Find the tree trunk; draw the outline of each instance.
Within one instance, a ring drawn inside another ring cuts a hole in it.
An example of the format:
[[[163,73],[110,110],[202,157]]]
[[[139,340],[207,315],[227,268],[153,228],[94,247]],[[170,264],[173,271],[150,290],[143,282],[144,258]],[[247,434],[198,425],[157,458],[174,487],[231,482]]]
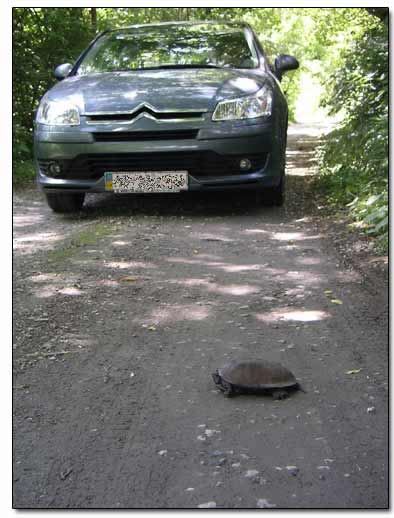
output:
[[[93,32],[96,33],[97,31],[97,8],[93,7],[90,9],[91,24]]]

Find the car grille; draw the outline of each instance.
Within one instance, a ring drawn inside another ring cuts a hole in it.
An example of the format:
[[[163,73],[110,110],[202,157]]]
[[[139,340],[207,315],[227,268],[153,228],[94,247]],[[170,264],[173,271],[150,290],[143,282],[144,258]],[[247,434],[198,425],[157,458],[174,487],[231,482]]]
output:
[[[92,134],[96,142],[123,142],[161,140],[172,140],[193,139],[197,138],[198,130],[172,130],[168,131],[140,131],[128,132],[124,131],[120,132],[96,132]]]
[[[98,123],[123,122],[132,121],[143,114],[149,117],[158,120],[167,120],[169,121],[182,119],[190,121],[197,120],[201,120],[205,112],[198,111],[192,112],[193,111],[179,112],[156,112],[146,107],[144,107],[132,113],[120,113],[88,114],[86,116],[87,123]]]
[[[222,176],[238,174],[242,174],[239,167],[239,163],[242,158],[248,158],[251,162],[251,167],[247,173],[264,167],[267,159],[268,153],[235,155],[221,155],[212,151],[176,152],[117,154],[92,154],[80,155],[72,160],[60,160],[56,162],[62,166],[62,172],[56,177],[67,179],[82,179],[97,180],[102,177],[105,172],[157,171],[168,171],[186,170],[195,177],[214,176]],[[39,166],[43,174],[50,176],[49,166],[52,161],[40,160]]]

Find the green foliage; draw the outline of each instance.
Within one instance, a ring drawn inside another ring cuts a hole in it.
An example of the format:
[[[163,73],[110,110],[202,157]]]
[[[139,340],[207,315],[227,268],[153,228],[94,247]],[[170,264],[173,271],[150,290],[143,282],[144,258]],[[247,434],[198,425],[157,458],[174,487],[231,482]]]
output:
[[[55,82],[53,71],[58,64],[75,60],[91,39],[93,34],[88,25],[88,19],[84,8],[13,8],[13,143],[13,163],[30,159],[32,155],[32,137],[34,113],[42,96]],[[17,174],[25,168],[14,168]]]
[[[320,153],[320,159],[322,171],[321,182],[331,202],[337,205],[346,205],[358,224],[371,234],[380,237],[378,242],[384,248],[387,244],[388,222],[388,29],[385,24],[372,20],[371,25],[344,54],[344,65],[331,76],[333,86],[331,99],[325,99],[332,114],[342,110],[345,114],[341,125],[330,134]]]
[[[14,160],[13,167],[13,187],[17,188],[26,186],[33,183],[35,176],[35,171],[33,162],[30,158],[29,160]]]

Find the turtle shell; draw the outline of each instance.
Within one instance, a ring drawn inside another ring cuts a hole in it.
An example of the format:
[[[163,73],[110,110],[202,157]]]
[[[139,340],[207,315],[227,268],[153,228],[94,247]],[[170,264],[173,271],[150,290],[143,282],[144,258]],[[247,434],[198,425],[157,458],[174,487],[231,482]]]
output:
[[[298,386],[297,380],[289,370],[278,363],[261,360],[255,360],[253,361],[233,361],[220,368],[217,372],[221,379],[230,384],[235,388],[247,390],[255,390],[284,389]]]

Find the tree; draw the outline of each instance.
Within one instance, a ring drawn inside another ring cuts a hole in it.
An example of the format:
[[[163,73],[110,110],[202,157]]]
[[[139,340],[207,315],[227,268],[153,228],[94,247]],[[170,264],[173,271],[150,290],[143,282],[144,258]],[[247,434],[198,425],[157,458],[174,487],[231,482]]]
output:
[[[378,17],[381,21],[388,22],[389,10],[387,7],[376,7],[374,8],[366,8],[369,14]]]

